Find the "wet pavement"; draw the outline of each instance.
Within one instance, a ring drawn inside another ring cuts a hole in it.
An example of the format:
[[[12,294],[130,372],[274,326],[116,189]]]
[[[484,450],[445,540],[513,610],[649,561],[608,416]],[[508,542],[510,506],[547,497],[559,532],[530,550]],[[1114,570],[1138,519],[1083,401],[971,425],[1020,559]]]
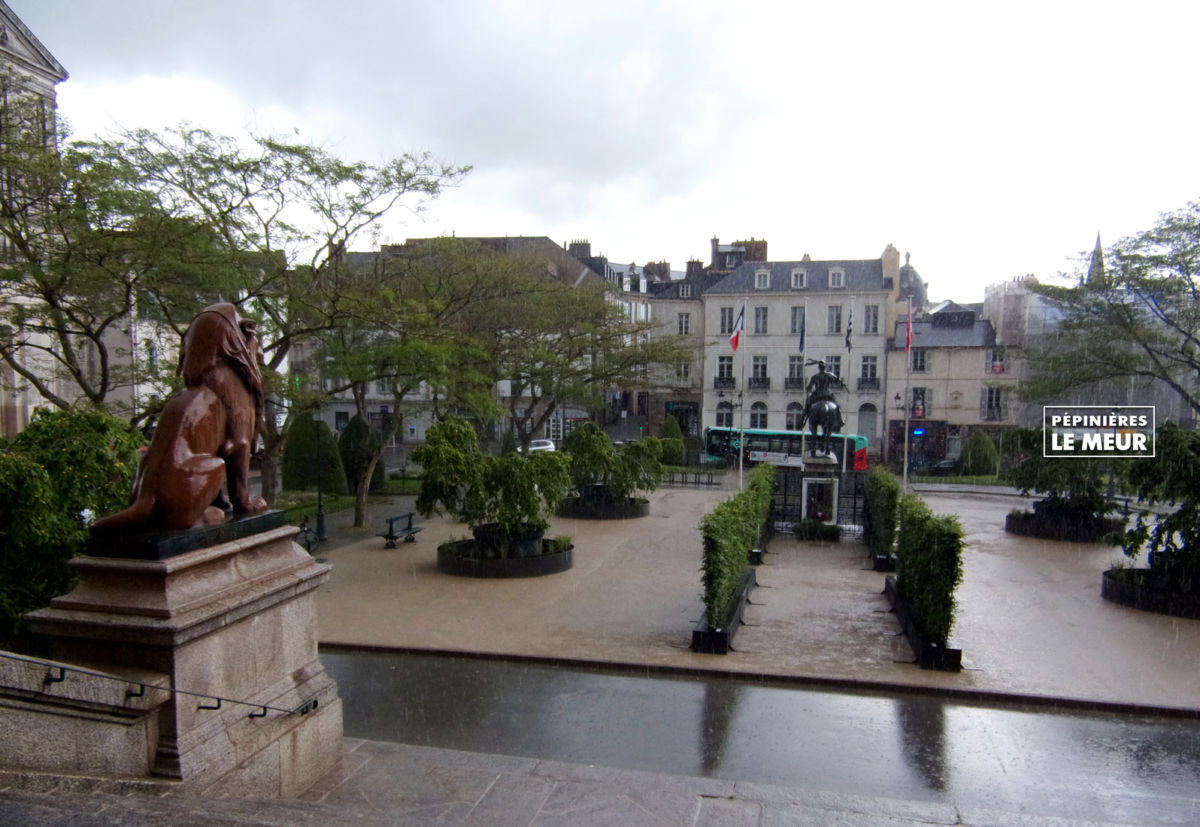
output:
[[[1200,720],[961,702],[919,693],[888,694],[810,690],[731,677],[668,677],[478,659],[383,653],[325,653],[322,659],[341,687],[347,736],[433,747],[804,788],[840,795],[862,795],[1016,812],[1067,815],[1075,819],[1192,824],[1200,815],[1195,798],[1200,767]]]

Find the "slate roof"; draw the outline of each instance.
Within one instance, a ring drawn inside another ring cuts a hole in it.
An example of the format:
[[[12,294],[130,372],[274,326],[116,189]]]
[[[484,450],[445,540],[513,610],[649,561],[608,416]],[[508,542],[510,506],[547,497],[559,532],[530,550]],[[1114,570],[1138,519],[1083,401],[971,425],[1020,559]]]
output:
[[[989,320],[976,318],[972,326],[952,327],[936,327],[927,319],[914,319],[912,324],[913,330],[913,348],[924,348],[993,347],[995,343],[995,332]],[[906,320],[902,318],[895,323],[894,336],[890,344],[891,350],[904,350],[906,335]]]
[[[845,286],[833,290],[847,293],[889,290],[882,274],[882,259],[863,260],[747,262],[741,265],[705,291],[709,293],[734,294],[751,294],[769,292],[782,292],[800,294],[811,292],[824,292],[829,290],[829,271],[838,267],[845,271]],[[806,288],[793,289],[791,285],[791,272],[798,267],[806,270]],[[755,288],[756,273],[764,268],[770,271],[770,287],[765,290]]]

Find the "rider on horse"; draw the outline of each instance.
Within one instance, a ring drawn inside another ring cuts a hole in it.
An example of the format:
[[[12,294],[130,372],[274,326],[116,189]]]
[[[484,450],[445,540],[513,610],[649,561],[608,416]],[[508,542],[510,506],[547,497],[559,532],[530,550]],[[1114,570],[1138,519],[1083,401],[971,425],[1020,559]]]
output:
[[[810,380],[806,389],[808,393],[805,410],[801,423],[801,430],[810,417],[814,403],[825,401],[832,403],[836,406],[836,400],[833,394],[833,390],[839,388],[843,389],[846,387],[836,375],[826,372],[826,364],[824,360],[817,361],[818,371]],[[844,424],[839,409],[836,429],[840,430]]]

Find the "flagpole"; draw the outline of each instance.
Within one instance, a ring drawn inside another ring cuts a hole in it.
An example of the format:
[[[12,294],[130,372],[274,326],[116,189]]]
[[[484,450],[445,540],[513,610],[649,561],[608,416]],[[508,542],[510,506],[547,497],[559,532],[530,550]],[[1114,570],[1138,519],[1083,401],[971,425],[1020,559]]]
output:
[[[909,436],[910,426],[909,417],[911,408],[910,395],[912,322],[911,318],[912,308],[912,301],[910,296],[907,301],[906,340],[906,378],[904,402],[904,437],[903,444],[904,448],[903,469],[903,490],[908,491],[909,455]]]
[[[743,474],[744,458],[746,452],[745,433],[745,393],[748,389],[748,378],[745,372],[745,350],[739,337],[739,347],[742,351],[739,368],[742,378],[742,391],[739,391],[738,404],[740,412],[739,423],[739,492],[744,490]],[[745,332],[744,321],[744,313],[747,301],[744,297],[740,317],[742,321],[742,336]]]

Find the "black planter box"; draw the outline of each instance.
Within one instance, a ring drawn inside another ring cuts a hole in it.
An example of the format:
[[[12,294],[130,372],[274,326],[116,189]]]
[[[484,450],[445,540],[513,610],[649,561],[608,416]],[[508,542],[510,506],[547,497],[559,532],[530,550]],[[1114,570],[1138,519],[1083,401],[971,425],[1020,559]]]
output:
[[[885,580],[884,592],[892,606],[910,644],[917,655],[917,661],[922,668],[944,671],[962,671],[962,653],[960,649],[949,648],[925,639],[917,625],[912,607],[899,595],[895,576],[887,576]]]
[[[741,622],[741,618],[751,589],[757,585],[755,571],[748,568],[743,574],[739,590],[740,597],[736,602],[730,617],[720,628],[710,628],[707,615],[696,625],[692,635],[691,650],[698,653],[725,654],[729,652],[734,634]]]
[[[573,565],[573,545],[562,551],[531,556],[518,556],[503,558],[493,558],[473,556],[463,553],[473,545],[474,541],[466,540],[442,544],[437,551],[437,568],[440,572],[457,576],[491,579],[536,577],[559,573],[570,569]],[[553,541],[543,540],[543,547]]]
[[[1153,570],[1135,569],[1104,571],[1102,583],[1102,598],[1132,608],[1171,616],[1200,619],[1200,596],[1167,590],[1142,581],[1151,576]]]
[[[568,498],[561,503],[556,512],[559,516],[577,519],[635,519],[649,515],[649,500],[640,498],[630,498],[624,501],[612,502],[600,498],[586,499],[575,496]]]

